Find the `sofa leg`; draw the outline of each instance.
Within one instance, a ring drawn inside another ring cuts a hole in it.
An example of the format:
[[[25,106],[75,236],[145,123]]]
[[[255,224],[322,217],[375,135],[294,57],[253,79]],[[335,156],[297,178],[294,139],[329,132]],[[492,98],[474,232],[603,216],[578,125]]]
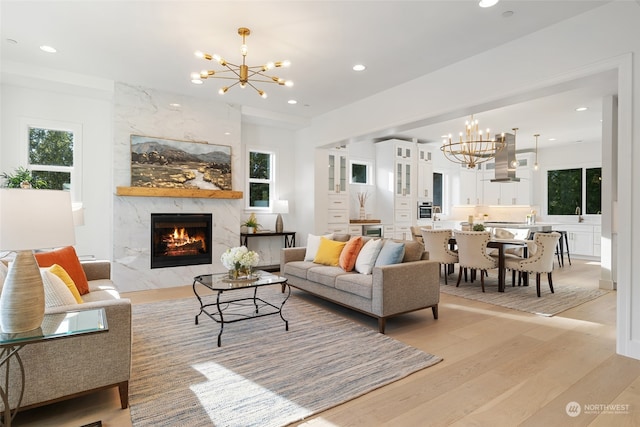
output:
[[[384,318],[378,318],[379,333],[384,334],[385,334],[386,319]]]
[[[121,403],[121,407],[122,409],[126,409],[129,405],[128,398],[130,397],[128,396],[129,382],[125,381],[118,384],[119,394]]]
[[[437,304],[433,306],[432,305],[432,310],[434,319],[438,320],[438,306]]]

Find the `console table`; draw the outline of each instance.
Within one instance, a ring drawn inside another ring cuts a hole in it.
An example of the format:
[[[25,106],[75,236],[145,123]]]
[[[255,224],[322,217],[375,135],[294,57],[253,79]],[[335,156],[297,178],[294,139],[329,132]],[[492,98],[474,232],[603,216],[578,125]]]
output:
[[[264,231],[262,232],[250,233],[240,232],[240,244],[248,247],[248,239],[256,237],[267,237],[282,236],[284,239],[284,247],[286,248],[295,247],[295,240],[296,232],[285,231],[281,232]],[[268,265],[266,266],[256,266],[261,269],[268,272],[279,271],[280,267],[279,265]]]
[[[43,322],[40,328],[21,333],[0,333],[0,366],[5,372],[5,380],[0,385],[0,393],[4,407],[4,419],[0,426],[10,426],[19,409],[25,385],[25,374],[19,352],[24,346],[34,343],[38,343],[46,340],[61,339],[83,334],[108,332],[108,325],[104,308],[72,311],[56,314],[45,314]],[[1,388],[7,384],[10,373],[10,362],[13,358],[20,371],[21,381],[21,390],[5,390]],[[19,397],[16,406],[12,411],[8,392],[17,393]]]

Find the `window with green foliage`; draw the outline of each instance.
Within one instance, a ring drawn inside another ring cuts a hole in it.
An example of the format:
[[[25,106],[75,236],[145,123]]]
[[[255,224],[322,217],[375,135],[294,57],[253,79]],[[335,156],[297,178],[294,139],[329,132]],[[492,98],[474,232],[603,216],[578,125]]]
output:
[[[71,131],[50,129],[34,127],[29,127],[29,156],[28,160],[30,168],[34,177],[42,180],[48,183],[47,188],[61,190],[65,189],[68,190],[71,186],[71,174],[74,164],[74,133]]]
[[[601,214],[601,183],[602,179],[601,168],[583,168],[556,170],[549,170],[547,183],[548,211],[548,215]]]
[[[268,208],[271,206],[272,194],[274,187],[273,183],[274,177],[273,165],[274,163],[274,154],[270,152],[258,151],[249,151],[248,178],[248,193],[249,195],[247,208]]]
[[[578,213],[578,207],[582,211],[582,168],[576,169],[552,170],[548,170],[548,180],[547,185],[548,193],[548,215],[574,215]]]

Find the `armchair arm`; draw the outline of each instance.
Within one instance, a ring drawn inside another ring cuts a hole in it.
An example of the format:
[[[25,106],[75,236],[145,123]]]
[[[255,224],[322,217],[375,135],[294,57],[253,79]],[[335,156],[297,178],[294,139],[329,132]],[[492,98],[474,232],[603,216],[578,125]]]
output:
[[[373,269],[372,309],[378,316],[388,316],[431,306],[438,304],[440,295],[439,272],[439,264],[435,261],[422,260],[377,267]]]

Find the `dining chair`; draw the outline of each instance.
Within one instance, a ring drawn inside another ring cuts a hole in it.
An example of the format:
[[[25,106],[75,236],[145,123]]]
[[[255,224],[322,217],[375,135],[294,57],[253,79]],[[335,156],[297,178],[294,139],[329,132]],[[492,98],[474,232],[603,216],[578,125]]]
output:
[[[430,229],[433,227],[429,226],[423,226],[419,227],[415,226],[411,226],[410,229],[411,229],[412,237],[413,240],[424,244],[423,238],[422,235],[421,230],[426,229]]]
[[[487,253],[487,245],[491,238],[491,233],[487,232],[461,231],[455,230],[454,233],[458,250],[458,262],[460,268],[456,286],[459,287],[463,271],[463,269],[471,269],[472,273],[479,269],[481,282],[482,292],[485,292],[484,281],[484,276],[488,269],[494,269],[498,267],[498,259],[492,256]]]
[[[542,273],[547,273],[549,286],[551,293],[554,293],[552,277],[552,273],[554,265],[555,249],[562,234],[555,232],[548,233],[546,232],[536,232],[534,235],[534,242],[536,246],[536,252],[528,258],[512,257],[505,259],[505,268],[524,273],[536,273],[536,281],[537,297],[541,296],[540,282]]]
[[[452,229],[439,229],[435,230],[422,228],[421,233],[425,248],[429,255],[429,260],[438,261],[444,270],[445,284],[446,286],[448,283],[447,279],[449,272],[449,267],[458,262],[458,254],[449,248],[450,243],[449,242],[453,234]]]

